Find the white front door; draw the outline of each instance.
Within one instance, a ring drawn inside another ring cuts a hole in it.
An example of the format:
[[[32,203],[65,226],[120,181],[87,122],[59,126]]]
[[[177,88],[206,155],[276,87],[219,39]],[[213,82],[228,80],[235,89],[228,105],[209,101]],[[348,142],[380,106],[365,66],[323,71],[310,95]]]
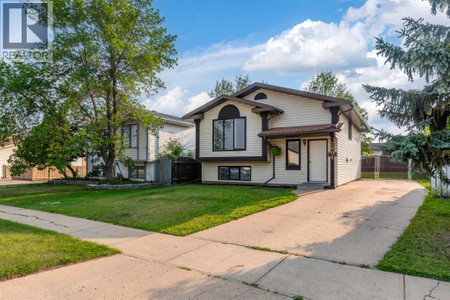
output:
[[[327,182],[327,140],[310,140],[309,143],[309,182]]]

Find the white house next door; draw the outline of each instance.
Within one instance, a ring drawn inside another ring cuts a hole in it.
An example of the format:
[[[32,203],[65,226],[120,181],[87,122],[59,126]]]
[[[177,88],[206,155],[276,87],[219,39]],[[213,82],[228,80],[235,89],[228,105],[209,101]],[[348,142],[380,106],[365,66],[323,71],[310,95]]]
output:
[[[309,182],[327,182],[327,140],[309,140]]]

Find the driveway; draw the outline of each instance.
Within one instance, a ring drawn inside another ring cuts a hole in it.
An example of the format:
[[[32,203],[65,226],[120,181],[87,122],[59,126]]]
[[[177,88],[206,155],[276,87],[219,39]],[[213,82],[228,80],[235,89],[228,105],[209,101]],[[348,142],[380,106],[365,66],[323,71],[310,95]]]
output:
[[[411,219],[416,213],[427,193],[426,189],[415,181],[399,180],[359,180],[332,190],[317,191],[301,195],[299,199],[288,204],[271,209],[191,235],[191,237],[239,245],[263,247],[316,258],[356,265],[365,264],[375,266],[408,225]]]

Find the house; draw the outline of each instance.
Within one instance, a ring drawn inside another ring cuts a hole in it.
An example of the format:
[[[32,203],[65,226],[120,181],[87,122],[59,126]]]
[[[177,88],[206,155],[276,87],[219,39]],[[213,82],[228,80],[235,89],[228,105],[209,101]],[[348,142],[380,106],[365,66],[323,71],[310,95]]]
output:
[[[137,121],[128,123],[121,128],[120,134],[125,135],[128,142],[124,153],[134,161],[134,168],[128,168],[118,161],[115,164],[115,174],[120,174],[125,178],[140,181],[154,181],[158,180],[158,169],[156,166],[156,160],[158,159],[160,151],[165,147],[170,140],[174,138],[178,139],[186,150],[195,153],[194,149],[195,145],[195,131],[194,122],[169,115],[153,111],[148,112],[157,115],[162,119],[164,124],[163,128],[158,131],[157,135],[154,134]],[[100,176],[105,176],[104,171],[101,167],[103,164],[100,158],[90,156],[87,159],[88,172],[97,169],[103,172]]]
[[[0,147],[0,179],[10,179],[10,178],[7,166],[9,165],[8,160],[13,153],[15,147],[12,139],[10,139],[2,146],[4,147]]]
[[[383,154],[383,149],[385,145],[385,143],[372,143],[371,142],[370,147],[374,152],[374,155],[377,156],[382,156]]]
[[[361,178],[361,132],[368,132],[370,127],[353,104],[347,100],[261,83],[255,83],[230,96],[223,95],[185,115],[183,119],[194,120],[196,127],[196,157],[202,164],[202,183],[248,184],[295,185],[305,183],[321,183],[328,189]],[[273,159],[270,149],[277,148],[281,150],[281,155]]]
[[[51,179],[62,178],[64,175],[54,168],[41,168],[35,167],[27,169],[23,174],[16,176],[12,177],[10,171],[10,164],[7,162],[12,155],[17,147],[14,143],[11,137],[4,145],[3,147],[0,147],[0,179],[15,179],[26,180],[35,182],[40,181],[46,181]],[[78,172],[79,176],[85,176],[86,169],[85,164],[85,159],[80,157],[71,163],[72,166],[76,172]],[[71,175],[68,173],[69,177]]]

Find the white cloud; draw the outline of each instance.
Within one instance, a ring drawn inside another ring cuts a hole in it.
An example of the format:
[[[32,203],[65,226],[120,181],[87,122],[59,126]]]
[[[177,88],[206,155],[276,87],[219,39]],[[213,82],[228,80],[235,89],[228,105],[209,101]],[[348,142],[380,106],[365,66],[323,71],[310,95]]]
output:
[[[345,80],[358,102],[369,111],[371,125],[396,132],[400,131],[391,123],[379,117],[376,105],[372,103],[362,87],[364,83],[380,86],[403,88],[421,88],[424,83],[422,79],[411,83],[400,70],[391,70],[389,65],[384,65],[384,59],[380,57],[372,50],[375,36],[383,36],[392,41],[398,37],[395,31],[401,28],[403,17],[410,16],[416,19],[421,17],[432,23],[449,24],[449,20],[442,14],[431,16],[429,2],[420,0],[366,0],[362,6],[349,8],[339,22],[329,23],[318,20],[306,20],[284,31],[262,43],[255,43],[248,40],[236,40],[212,45],[206,48],[196,49],[183,53],[179,60],[178,67],[173,70],[165,71],[161,76],[170,90],[146,102],[147,107],[169,114],[182,115],[208,101],[209,97],[205,91],[213,88],[216,80],[223,78],[232,80],[236,75],[249,72],[251,80],[264,80],[270,83],[297,88],[299,80],[303,80],[320,70],[332,69],[341,78]]]
[[[167,91],[164,95],[160,96],[155,99],[149,99],[144,101],[144,105],[148,108],[159,112],[177,116],[181,116],[186,113],[193,110],[198,107],[211,100],[208,94],[205,92],[200,93],[191,97],[187,97],[189,92],[178,86],[174,88]]]
[[[410,16],[416,19],[422,17],[431,22],[438,23],[450,23],[443,13],[433,17],[430,12],[430,6],[426,1],[416,0],[368,0],[364,5],[358,8],[349,8],[339,24],[307,20],[276,36],[269,39],[265,44],[264,49],[253,55],[244,65],[244,70],[253,71],[269,70],[280,73],[297,72],[306,72],[330,69],[336,71],[368,66],[374,63],[366,54],[371,48],[375,40],[373,36],[397,37],[395,30],[400,29],[405,16]]]
[[[363,23],[357,23],[353,25],[344,21],[338,24],[307,20],[276,37],[270,38],[266,44],[265,49],[256,54],[244,64],[244,70],[252,71],[261,70],[271,70],[279,72],[312,71],[319,69],[343,69],[356,66],[366,65],[369,63],[365,56],[368,41]]]

